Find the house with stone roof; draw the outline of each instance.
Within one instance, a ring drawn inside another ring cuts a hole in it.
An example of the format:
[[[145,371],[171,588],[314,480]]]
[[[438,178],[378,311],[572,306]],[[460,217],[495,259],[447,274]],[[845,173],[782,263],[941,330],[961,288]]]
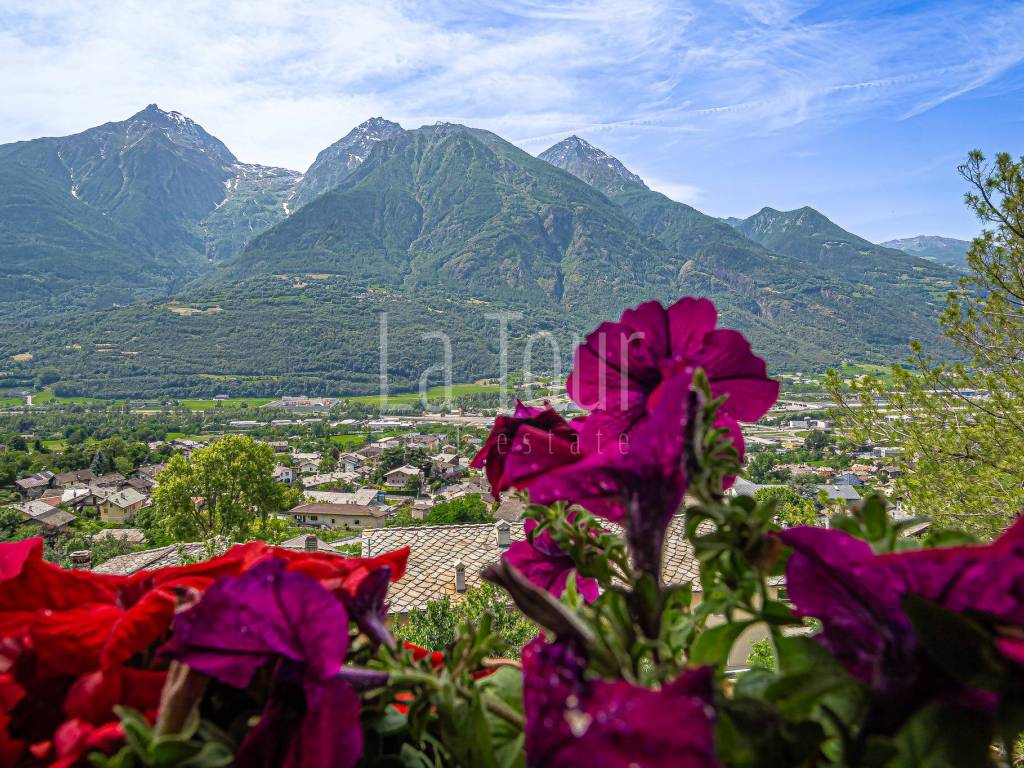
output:
[[[50,487],[54,478],[54,474],[47,470],[43,470],[27,477],[16,480],[14,484],[19,493],[26,499],[35,499],[42,495],[46,489]]]
[[[149,502],[149,497],[136,489],[130,486],[108,494],[96,493],[100,498],[97,505],[101,521],[108,522],[121,523],[132,517],[135,513]]]
[[[364,530],[360,540],[362,557],[370,557],[407,546],[411,549],[406,571],[402,579],[391,585],[388,595],[389,614],[402,615],[424,608],[429,602],[447,597],[456,599],[467,590],[481,585],[480,573],[486,566],[498,561],[513,542],[526,540],[523,523],[501,520],[496,523],[438,526],[399,527]],[[696,582],[699,572],[699,566],[690,544],[685,537],[685,518],[678,514],[671,522],[666,538],[663,574],[666,583]],[[617,529],[615,525],[608,524],[609,529]],[[699,591],[699,584],[694,584],[695,591]]]
[[[163,547],[117,556],[106,561],[91,570],[97,573],[120,575],[130,575],[142,570],[151,570],[202,561],[224,553],[229,548],[224,540],[212,542],[196,542],[173,544]],[[278,545],[282,548],[294,551],[323,552],[336,555],[340,554],[335,547],[313,535],[301,535]],[[78,562],[79,567],[88,567],[88,562]]]
[[[296,507],[288,511],[296,525],[313,527],[322,529],[343,528],[357,529],[383,526],[387,517],[387,508],[376,504],[370,505],[352,504],[346,503],[340,504],[320,502],[311,502]]]
[[[62,529],[78,518],[76,516],[54,504],[37,499],[22,502],[9,504],[5,507],[21,513],[25,521],[38,524],[47,531],[56,531]]]
[[[130,575],[142,570],[150,570],[196,562],[205,560],[226,550],[223,546],[215,546],[212,554],[206,542],[196,542],[192,543],[178,543],[154,549],[114,557],[104,562],[92,570],[97,573],[120,575]],[[88,568],[88,562],[79,564]]]
[[[384,486],[394,488],[401,488],[405,486],[408,481],[413,479],[422,480],[423,473],[419,468],[411,465],[403,465],[384,474]]]
[[[95,474],[89,469],[81,469],[57,474],[53,479],[52,487],[63,489],[69,488],[77,484],[88,484],[96,479]]]

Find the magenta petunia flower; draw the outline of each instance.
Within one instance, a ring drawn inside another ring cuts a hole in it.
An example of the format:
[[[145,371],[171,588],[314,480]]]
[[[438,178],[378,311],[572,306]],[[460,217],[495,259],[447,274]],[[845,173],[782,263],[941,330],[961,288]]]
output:
[[[990,545],[927,549],[875,556],[868,544],[838,530],[799,526],[776,534],[794,550],[787,564],[787,591],[798,615],[817,618],[822,622],[821,643],[856,677],[887,699],[897,714],[910,711],[929,698],[940,695],[971,699],[972,693],[963,690],[930,662],[915,636],[913,626],[900,605],[904,595],[913,594],[951,610],[989,618],[995,625],[1015,628],[996,644],[1008,658],[1021,662],[1019,630],[1024,627],[1024,517]]]
[[[572,559],[560,548],[546,530],[531,540],[514,542],[504,554],[504,559],[516,568],[532,583],[546,590],[556,597],[560,597],[565,590],[570,573],[575,572],[575,565]],[[576,571],[576,585],[581,596],[588,602],[593,602],[598,596],[599,592],[597,580],[589,578],[582,578]],[[537,520],[527,519],[524,523],[524,529],[528,535],[538,526]]]
[[[471,463],[471,467],[477,469],[484,468],[495,499],[500,499],[500,493],[513,485],[506,473],[507,460],[512,444],[521,433],[533,433],[533,440],[539,435],[545,436],[537,442],[558,441],[559,445],[575,445],[576,437],[575,430],[550,406],[542,408],[528,407],[517,401],[513,416],[499,415],[486,441]]]
[[[586,441],[613,440],[652,412],[664,394],[667,383],[678,376],[689,382],[698,367],[708,376],[713,397],[729,395],[720,413],[731,420],[755,421],[763,416],[778,398],[779,384],[768,378],[764,361],[752,353],[749,342],[737,330],[716,329],[717,311],[709,300],[684,297],[666,309],[657,301],[647,302],[624,312],[619,321],[602,323],[576,350],[574,368],[567,381],[567,392],[575,402],[592,413],[583,430]]]
[[[712,704],[712,673],[709,667],[684,672],[678,678],[657,689],[642,688],[622,680],[587,679],[585,658],[566,642],[549,643],[539,637],[524,647],[522,659],[527,762],[530,767],[584,765],[594,768],[665,768],[712,768],[717,765],[714,747],[714,710]]]
[[[348,617],[344,605],[314,579],[296,572],[286,572],[284,560],[270,559],[240,576],[223,576],[208,589],[198,604],[176,616],[172,638],[160,652],[236,689],[248,687],[256,671],[274,661],[275,669],[271,695],[257,725],[250,730],[240,747],[236,760],[240,766],[279,766],[309,768],[356,765],[362,753],[363,739],[359,718],[359,698],[352,686],[337,676],[349,649]]]

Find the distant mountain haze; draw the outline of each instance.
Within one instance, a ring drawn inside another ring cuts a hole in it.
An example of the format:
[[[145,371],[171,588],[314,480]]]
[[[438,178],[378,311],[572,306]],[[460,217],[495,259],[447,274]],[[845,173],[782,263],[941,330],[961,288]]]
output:
[[[885,247],[900,250],[962,270],[967,268],[966,256],[971,246],[970,241],[947,237],[924,235],[920,235],[912,237],[895,239],[880,244]]]
[[[775,368],[818,368],[844,360],[890,360],[904,354],[912,337],[938,344],[937,315],[952,279],[948,270],[920,257],[866,242],[809,208],[785,213],[766,208],[749,219],[721,221],[652,190],[622,162],[574,135],[534,157],[491,132],[446,122],[409,130],[378,116],[368,120],[322,151],[305,173],[239,162],[226,146],[187,117],[151,106],[128,119],[76,134],[0,146],[0,275],[0,305],[10,307],[0,324],[0,384],[18,385],[41,367],[55,368],[70,392],[124,396],[230,390],[253,394],[374,392],[378,378],[379,313],[387,311],[394,385],[414,386],[420,371],[438,363],[438,342],[424,342],[438,329],[451,336],[456,378],[467,381],[497,372],[497,313],[519,313],[508,333],[513,350],[522,351],[532,333],[547,331],[568,362],[574,337],[646,298],[667,301],[688,293],[712,297],[727,324],[742,329]]]

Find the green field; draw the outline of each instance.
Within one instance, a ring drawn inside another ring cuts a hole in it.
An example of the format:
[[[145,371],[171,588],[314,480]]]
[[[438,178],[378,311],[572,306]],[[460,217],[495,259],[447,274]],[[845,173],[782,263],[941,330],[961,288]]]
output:
[[[466,384],[453,384],[451,388],[451,394],[453,398],[470,395],[486,393],[497,393],[501,390],[498,385],[468,383]],[[418,392],[389,395],[386,402],[392,405],[399,405],[403,404],[412,405],[420,402],[420,395]],[[347,402],[369,404],[374,405],[379,403],[380,395],[367,395],[347,398]],[[442,385],[427,389],[427,400],[442,400],[445,395],[445,389]]]
[[[273,398],[265,398],[254,397],[250,398],[242,397],[236,397],[221,400],[209,399],[190,399],[180,401],[181,406],[190,410],[208,410],[218,408],[238,408],[243,406],[251,408],[260,407],[268,403],[273,401]]]
[[[366,438],[365,434],[343,434],[339,435],[332,435],[329,439],[340,447],[346,450],[362,447],[366,442]]]
[[[25,405],[25,400],[20,397],[4,397],[0,398],[0,407],[16,407]]]
[[[106,406],[121,405],[125,402],[121,400],[109,400],[87,397],[70,397],[56,396],[51,389],[46,389],[38,393],[33,394],[33,405],[44,405],[51,402],[60,405],[101,405]]]

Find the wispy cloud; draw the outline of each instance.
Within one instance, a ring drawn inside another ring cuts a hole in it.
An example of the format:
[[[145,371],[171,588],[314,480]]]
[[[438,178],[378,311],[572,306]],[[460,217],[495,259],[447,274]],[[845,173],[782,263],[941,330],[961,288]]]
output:
[[[887,114],[896,119],[915,115],[994,83],[1024,60],[1024,4],[941,1],[888,12],[873,2],[838,3],[777,0],[632,0],[476,2],[469,0],[379,1],[300,0],[292,3],[243,1],[154,3],[131,0],[7,0],[0,9],[0,70],[16,74],[1,85],[0,141],[71,132],[130,114],[151,101],[189,113],[221,138],[243,159],[302,168],[327,144],[370,115],[382,114],[412,126],[441,119],[466,121],[511,137],[533,151],[567,134],[694,136],[706,143]],[[692,197],[696,190],[677,184],[675,195]]]

